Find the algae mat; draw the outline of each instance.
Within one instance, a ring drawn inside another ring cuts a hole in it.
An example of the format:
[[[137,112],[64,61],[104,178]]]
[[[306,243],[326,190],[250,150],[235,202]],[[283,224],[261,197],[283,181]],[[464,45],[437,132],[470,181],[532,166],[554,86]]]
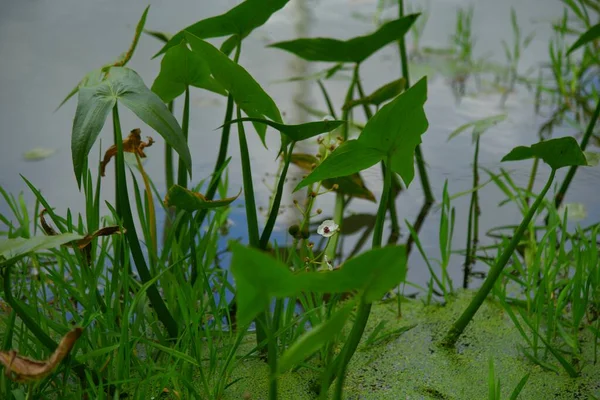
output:
[[[594,365],[594,343],[591,335],[582,344],[583,355],[581,376],[575,379],[570,378],[561,368],[557,361],[549,354],[545,361],[555,367],[558,373],[546,370],[528,360],[518,348],[527,344],[499,304],[489,301],[485,302],[459,342],[456,351],[443,350],[436,345],[453,321],[464,309],[472,297],[472,292],[462,292],[446,306],[436,305],[426,306],[417,300],[402,304],[402,317],[398,318],[396,304],[379,304],[374,307],[362,345],[350,364],[344,399],[383,399],[483,400],[488,398],[489,358],[493,357],[496,377],[500,382],[502,392],[501,397],[508,399],[512,391],[524,375],[531,374],[519,398],[527,400],[564,400],[600,398],[600,363]],[[268,367],[257,359],[241,363],[234,369],[232,380],[242,378],[225,392],[225,399],[266,399],[268,387]],[[280,378],[280,399],[314,399],[318,396],[310,391],[310,384],[318,378],[314,372],[304,369],[297,373],[288,373]],[[387,341],[368,347],[364,345],[364,340],[381,321],[386,321],[383,332],[397,331],[402,327],[408,328],[403,333],[389,337]]]

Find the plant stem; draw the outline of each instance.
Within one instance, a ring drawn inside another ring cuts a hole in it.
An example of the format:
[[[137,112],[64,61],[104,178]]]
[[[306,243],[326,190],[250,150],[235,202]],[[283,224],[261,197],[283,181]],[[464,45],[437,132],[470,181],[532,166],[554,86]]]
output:
[[[415,148],[415,156],[417,165],[426,203],[433,203],[435,200],[429,181],[420,144]],[[410,86],[409,72],[408,63],[408,59],[406,49],[405,38],[404,36],[398,41],[402,70],[402,74],[406,81],[406,91]],[[404,18],[404,0],[398,0],[399,18]]]
[[[117,147],[116,161],[115,165],[117,178],[117,191],[118,203],[121,207],[118,211],[118,216],[122,221],[125,228],[125,233],[136,267],[141,279],[145,283],[151,280],[152,278],[146,264],[143,254],[136,232],[128,196],[127,186],[124,161],[122,137],[118,109],[118,105],[113,106],[113,126],[114,140]],[[155,283],[148,288],[147,293],[149,299],[156,313],[159,320],[164,324],[171,339],[178,338],[178,326],[172,315],[167,308],[157,288]]]
[[[547,182],[542,191],[538,196],[514,234],[508,246],[499,258],[495,265],[491,268],[485,281],[469,305],[448,332],[442,343],[444,347],[453,347],[486,298],[493,288],[495,284],[520,241],[524,233],[551,186],[555,176],[556,171],[553,168]]]
[[[533,162],[532,169],[530,175],[530,176],[527,187],[527,193],[525,199],[526,204],[529,204],[529,193],[532,192],[536,177],[539,164],[539,159],[535,158]]]
[[[469,208],[468,227],[467,235],[466,252],[464,268],[463,284],[463,288],[468,288],[469,279],[472,271],[472,266],[475,262],[476,247],[478,240],[478,221],[479,215],[478,192],[476,189],[479,183],[478,166],[478,159],[480,144],[480,136],[478,135],[476,139],[475,150],[473,164],[473,191],[471,195],[471,199]]]
[[[156,216],[153,197],[151,188],[148,177],[144,170],[140,156],[136,153],[135,155],[142,178],[145,187],[146,197],[148,204],[148,220],[150,233],[151,237],[152,246],[152,253],[156,258],[158,249],[157,244]]]
[[[554,201],[555,207],[557,208],[561,205],[565,195],[576,172],[579,167],[575,165],[570,167],[558,191],[555,196]],[[583,152],[586,148],[593,132],[596,122],[600,115],[600,97],[597,102],[596,107],[589,122],[585,133],[580,144],[581,149]]]
[[[296,142],[292,141],[284,161],[283,169],[279,178],[277,189],[269,215],[267,222],[265,226],[259,242],[259,249],[266,250],[278,215],[281,202],[287,174],[293,151]]]
[[[190,103],[190,93],[189,86],[186,86],[185,95],[183,114],[182,121],[182,130],[186,143],[188,142],[189,131]],[[187,188],[187,172],[185,164],[182,158],[180,156],[178,167],[178,185]]]
[[[342,351],[338,357],[334,362],[339,369],[334,399],[341,400],[342,396],[343,387],[347,366],[355,352],[361,339],[369,317],[371,309],[371,303],[367,303],[361,300],[357,312],[354,324]],[[383,229],[387,207],[392,185],[392,175],[389,166],[391,163],[391,157],[387,158],[387,166],[384,164],[384,185],[381,199],[379,203],[373,236],[372,248],[377,248],[381,247],[383,236]],[[336,377],[331,376],[332,380]]]
[[[173,149],[169,144],[165,142],[165,175],[167,190],[173,186],[174,182],[174,177],[173,154]],[[174,107],[174,101],[168,102],[168,108],[171,113],[173,113]]]

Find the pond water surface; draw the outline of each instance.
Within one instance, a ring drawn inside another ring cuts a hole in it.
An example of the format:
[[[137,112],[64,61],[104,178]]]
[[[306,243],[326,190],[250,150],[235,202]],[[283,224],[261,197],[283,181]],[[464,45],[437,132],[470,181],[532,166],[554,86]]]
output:
[[[129,46],[135,26],[148,1],[27,0],[18,2],[2,0],[0,19],[0,185],[13,194],[23,191],[31,206],[32,198],[19,174],[28,178],[62,214],[68,208],[81,213],[84,203],[73,176],[70,150],[70,136],[76,100],[72,99],[58,111],[54,111],[62,99],[87,72],[113,60]],[[500,159],[515,145],[536,143],[538,127],[545,120],[534,113],[533,94],[518,86],[501,108],[499,93],[467,95],[457,104],[447,76],[429,75],[429,92],[426,110],[431,127],[423,137],[423,151],[436,198],[440,200],[444,181],[448,180],[450,194],[470,189],[473,148],[469,134],[446,143],[449,133],[466,122],[504,112],[508,114],[507,120],[493,128],[482,139],[480,157],[481,165],[497,171]],[[304,36],[323,36],[343,39],[373,31],[375,27],[372,17],[378,2],[374,0],[291,0],[288,5],[244,41],[240,62],[276,101],[287,123],[298,123],[316,119],[299,108],[297,101],[325,111],[325,105],[315,82],[279,82],[287,78],[318,71],[326,65],[309,65],[282,51],[266,47],[269,43]],[[490,53],[493,59],[503,63],[502,39],[511,42],[510,7],[516,8],[523,33],[535,30],[536,36],[522,57],[520,70],[546,62],[552,21],[561,16],[563,7],[559,0],[483,0],[474,2],[475,57]],[[193,160],[193,183],[197,183],[212,171],[220,139],[217,127],[221,125],[226,101],[193,89],[192,98],[190,144]],[[198,20],[221,13],[236,5],[237,1],[159,0],[151,2],[146,28],[173,33]],[[454,29],[457,8],[472,4],[465,0],[434,0],[418,3],[427,8],[428,20],[421,42],[422,46],[445,47]],[[270,191],[278,165],[275,159],[277,135],[271,135],[267,151],[255,136],[249,141],[258,206],[267,207]],[[361,69],[364,88],[368,93],[399,76],[400,69],[397,46],[390,45],[373,56]],[[517,223],[521,220],[515,207],[498,205],[504,198],[497,189],[487,186],[481,193],[481,233],[495,226]],[[570,190],[567,201],[585,203],[589,215],[582,225],[600,220],[597,206],[599,169],[580,169]],[[165,191],[161,138],[123,109],[122,123],[125,132],[140,126],[143,136],[152,135],[157,143],[148,150],[147,170],[162,195]],[[150,59],[162,45],[153,38],[144,35],[129,66],[137,71],[150,87],[158,73],[161,61]],[[423,194],[417,177],[409,189],[398,198],[399,219],[413,221],[423,204]],[[439,211],[434,207],[421,230],[421,237],[428,256],[437,257]],[[457,216],[453,247],[464,248],[469,197],[454,200]],[[242,184],[237,142],[233,134],[230,146],[230,193],[237,193]],[[409,279],[421,285],[427,282],[429,275],[418,253],[412,252]],[[339,79],[325,82],[339,110],[348,82]],[[243,207],[235,207],[232,214],[231,237],[245,236]],[[278,240],[284,240],[286,229],[299,217],[292,207],[287,207],[278,224]],[[374,167],[363,174],[369,187],[378,199],[381,191],[380,167]],[[37,147],[56,150],[51,157],[37,162],[25,161],[23,153]],[[503,166],[515,172],[513,178],[522,185],[527,181],[530,163],[511,163]],[[349,212],[375,214],[375,204],[362,200],[354,200]],[[462,256],[452,259],[451,275],[459,286],[462,279]],[[325,195],[318,199],[325,216],[333,212],[334,195]],[[114,200],[112,174],[106,174],[102,198]],[[111,144],[111,129],[108,123],[100,135],[103,150]],[[351,249],[360,237],[360,233],[344,238],[345,249]],[[291,194],[291,184],[283,203],[289,206],[299,194]],[[98,143],[89,155],[95,166],[99,151]],[[314,152],[313,143],[299,146],[298,151]],[[393,18],[397,8],[391,6],[383,15]],[[575,133],[571,128],[554,132],[558,136]],[[0,213],[6,214],[9,207],[0,199]],[[304,173],[293,167],[290,176],[298,178]],[[540,181],[549,171],[541,166]],[[403,241],[408,230],[402,226]],[[180,106],[174,114],[180,119]]]

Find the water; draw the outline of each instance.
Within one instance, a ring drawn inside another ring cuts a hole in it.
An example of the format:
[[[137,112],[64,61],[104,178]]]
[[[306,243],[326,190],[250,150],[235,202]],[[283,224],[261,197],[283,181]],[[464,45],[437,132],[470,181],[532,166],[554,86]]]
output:
[[[70,136],[76,98],[55,113],[54,109],[85,73],[113,60],[129,46],[135,26],[147,2],[56,0],[52,2],[34,1],[1,1],[0,28],[0,114],[2,142],[0,149],[0,184],[11,193],[25,192],[30,204],[32,198],[19,174],[31,180],[59,212],[83,210],[83,198],[75,183],[70,154]],[[481,141],[481,165],[497,171],[501,157],[516,145],[537,142],[536,132],[543,119],[535,116],[532,96],[522,86],[509,96],[505,110],[499,107],[500,94],[467,96],[457,105],[447,77],[436,75],[429,79],[429,98],[426,105],[430,128],[423,138],[423,151],[436,198],[440,199],[444,181],[448,180],[451,194],[470,189],[473,148],[468,134],[446,143],[447,135],[457,127],[472,120],[503,112],[508,112],[508,119],[488,132]],[[283,79],[316,71],[325,66],[305,63],[280,50],[265,48],[268,43],[304,36],[324,36],[347,38],[375,30],[370,17],[377,8],[375,0],[293,0],[244,42],[240,62],[275,100],[289,124],[312,119],[295,104],[298,100],[325,111],[325,105],[316,84],[304,82],[276,83]],[[550,21],[562,15],[562,4],[557,0],[476,1],[473,28],[476,37],[475,56],[491,54],[493,59],[503,61],[501,39],[511,42],[510,7],[515,6],[524,35],[535,29],[536,37],[522,58],[520,70],[547,61],[547,43],[550,36]],[[220,138],[217,128],[222,122],[226,100],[192,89],[190,145],[193,158],[193,184],[204,178],[212,171]],[[222,13],[239,2],[235,1],[151,1],[146,28],[173,33],[200,19]],[[463,0],[438,0],[427,3],[430,15],[421,42],[421,46],[444,47],[454,29],[456,9],[470,4]],[[275,183],[273,177],[264,175],[278,170],[274,152],[278,135],[270,135],[267,151],[254,136],[249,142],[258,206],[267,207],[269,191],[262,178],[272,187]],[[361,69],[364,89],[368,92],[398,77],[400,68],[396,46],[390,45],[373,56]],[[519,223],[520,217],[513,206],[496,207],[504,198],[498,190],[489,186],[481,192],[481,233],[495,226]],[[587,222],[598,221],[598,169],[579,170],[566,201],[585,203],[588,212]],[[162,139],[122,107],[122,122],[125,132],[140,126],[143,136],[152,135],[157,143],[148,150],[147,171],[164,195]],[[162,45],[154,39],[144,35],[129,66],[135,69],[150,87],[159,70],[160,61],[149,59]],[[409,191],[399,196],[399,219],[413,221],[423,203],[423,193],[416,178]],[[434,207],[420,232],[428,256],[437,257],[439,213]],[[453,203],[457,211],[454,242],[456,248],[464,247],[468,199],[464,196]],[[237,142],[233,134],[231,144],[230,193],[237,193],[242,184]],[[409,279],[421,285],[426,283],[428,274],[418,252],[411,255]],[[298,215],[291,207],[285,210],[277,225],[278,238],[284,241],[286,228],[297,221]],[[24,161],[23,153],[35,147],[56,149],[55,155],[38,162]],[[362,173],[368,185],[378,199],[382,191],[378,166]],[[347,81],[335,80],[326,84],[338,109],[346,92]],[[231,237],[245,235],[243,207],[233,209]],[[530,163],[511,163],[503,166],[514,171],[515,181],[525,184]],[[351,212],[372,214],[377,210],[372,203],[357,199],[351,206]],[[461,280],[462,257],[457,256],[452,259],[451,274],[458,285]],[[104,177],[103,199],[114,200],[112,173]],[[320,196],[318,206],[325,210],[324,216],[333,211],[334,195]],[[110,145],[112,136],[108,123],[100,136],[103,150]],[[345,248],[351,249],[359,237],[360,233],[345,237]],[[300,194],[292,194],[289,186],[283,204],[288,205]],[[97,144],[90,154],[92,164],[96,165],[99,149]],[[297,151],[314,152],[312,145],[302,144]],[[300,178],[302,171],[291,167],[290,176]],[[8,213],[7,205],[0,201],[0,213]],[[554,135],[572,134],[573,130],[565,129]],[[383,15],[393,17],[396,10],[391,8]],[[176,106],[176,117],[181,118],[181,108]]]

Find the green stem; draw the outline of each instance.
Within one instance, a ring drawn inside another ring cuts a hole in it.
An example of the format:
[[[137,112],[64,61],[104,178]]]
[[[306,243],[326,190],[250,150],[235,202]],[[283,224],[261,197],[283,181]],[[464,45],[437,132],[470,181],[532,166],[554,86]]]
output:
[[[186,143],[188,142],[189,130],[190,106],[190,93],[189,86],[186,86],[185,95],[183,114],[182,121],[182,130]],[[187,170],[184,161],[180,156],[178,167],[178,185],[179,185],[185,188],[187,187]]]
[[[266,250],[275,224],[280,207],[287,174],[291,159],[294,147],[296,142],[292,142],[285,157],[283,169],[279,178],[277,189],[271,208],[270,213],[259,242],[259,249]]]
[[[117,189],[118,204],[121,206],[117,216],[121,219],[126,230],[125,234],[138,272],[143,282],[146,283],[152,279],[144,258],[143,253],[137,235],[128,196],[123,149],[122,136],[118,109],[118,105],[113,106],[113,126],[114,140],[117,147],[116,161]],[[177,323],[167,308],[157,288],[155,283],[148,288],[147,293],[149,299],[156,313],[159,320],[164,324],[171,339],[178,338],[178,328]]]
[[[342,396],[343,387],[347,366],[355,352],[362,337],[371,311],[371,303],[366,303],[362,300],[358,307],[357,313],[354,324],[344,347],[335,362],[339,369],[334,399],[341,400]],[[384,164],[384,185],[381,199],[379,203],[373,236],[372,248],[377,248],[381,247],[383,236],[383,229],[387,207],[392,185],[392,175],[389,166],[391,163],[391,157],[387,158],[387,166]],[[336,377],[331,377],[332,380]]]
[[[238,135],[241,159],[243,180],[243,185],[247,223],[249,243],[251,247],[258,248],[259,246],[259,232],[256,208],[252,178],[252,174],[249,151],[244,128],[243,122],[239,121],[238,124]],[[238,106],[237,111],[237,118],[242,119],[241,110]]]
[[[229,93],[228,97],[219,151],[209,186],[205,196],[208,200],[212,200],[217,191],[223,170],[223,166],[226,160],[231,128],[231,124],[229,123],[232,119],[233,114],[234,102],[233,96]],[[209,211],[205,209],[199,212],[196,217],[196,226],[201,227],[204,220]],[[236,52],[234,56],[234,62],[238,63],[241,51],[241,39],[236,48]]]
[[[468,324],[472,319],[491,291],[520,241],[524,233],[551,186],[555,176],[556,171],[553,169],[544,188],[538,196],[514,234],[508,246],[504,251],[494,266],[489,272],[487,277],[483,284],[469,305],[448,332],[442,343],[446,347],[453,347]]]
[[[526,202],[526,204],[529,204],[529,197],[528,193],[531,193],[533,189],[537,172],[537,171],[539,164],[539,159],[535,158],[533,162],[532,169],[530,175],[530,176],[527,187],[527,193],[525,198]]]
[[[320,79],[318,79],[317,82],[320,88],[325,100],[328,107],[328,109],[331,115],[334,119],[338,119],[337,118],[333,104],[329,95],[324,85]]]
[[[480,144],[479,135],[476,140],[475,150],[473,164],[473,191],[471,195],[469,210],[466,252],[464,268],[463,284],[463,288],[467,289],[470,276],[475,257],[477,239],[476,228],[478,216],[478,192],[476,189],[478,185],[478,159]]]
[[[424,160],[420,144],[415,148],[415,156],[420,179],[424,194],[426,203],[433,203],[435,200],[429,181]],[[401,61],[402,74],[406,81],[406,91],[410,86],[408,60],[406,48],[405,37],[403,36],[398,42]],[[398,0],[399,18],[404,18],[404,0]]]
[[[555,196],[554,201],[556,209],[561,205],[565,195],[576,172],[579,167],[575,165],[570,167],[558,191]],[[597,102],[596,107],[591,118],[589,122],[585,133],[580,144],[582,151],[586,149],[589,141],[594,130],[595,125],[600,115],[600,97]]]
[[[165,142],[165,175],[167,190],[173,186],[174,182],[174,177],[173,154],[173,149],[169,144]],[[168,102],[168,108],[171,113],[173,113],[174,107],[174,101]]]

